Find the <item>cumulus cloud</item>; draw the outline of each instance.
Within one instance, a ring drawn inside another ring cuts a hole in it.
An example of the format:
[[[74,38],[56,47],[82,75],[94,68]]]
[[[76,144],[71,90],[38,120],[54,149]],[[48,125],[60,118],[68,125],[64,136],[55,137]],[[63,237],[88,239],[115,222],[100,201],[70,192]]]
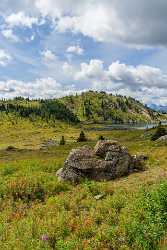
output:
[[[41,15],[48,18],[51,18],[55,24],[58,31],[63,32],[70,31],[75,33],[79,32],[86,36],[92,37],[95,40],[107,42],[113,42],[118,41],[129,45],[142,46],[154,46],[158,45],[163,46],[167,45],[166,25],[167,19],[166,11],[167,7],[167,0],[139,0],[126,0],[122,1],[110,0],[76,0],[78,1],[70,0],[28,0],[19,0],[14,2],[11,0],[0,2],[0,10],[3,15],[7,15],[6,20],[9,25],[20,25],[28,27],[32,27],[32,25],[38,23],[38,19]]]
[[[55,55],[52,51],[47,49],[47,50],[42,51],[41,54],[45,62],[52,61],[56,60],[56,56]]]
[[[4,81],[0,81],[0,97],[3,98],[13,98],[17,96],[22,96],[26,98],[27,97],[34,99],[39,98],[43,98],[43,99],[47,98],[51,98],[58,97],[71,94],[75,92],[74,86],[73,85],[67,86],[65,86],[57,82],[55,79],[51,78],[43,78],[41,79],[37,79],[34,81],[27,82],[23,81],[12,80]]]
[[[97,60],[97,59],[95,60],[90,60],[90,63],[89,64],[85,63],[81,63],[80,68],[81,66],[81,70],[76,73],[75,78],[76,80],[93,79],[91,80],[96,79],[102,80],[105,75],[103,66],[103,62],[101,60]]]
[[[18,38],[19,37],[14,34],[12,29],[4,29],[3,31],[2,29],[2,34],[5,38],[10,40],[14,42],[18,42],[21,40]]]
[[[76,0],[20,0],[16,1],[10,0],[6,1],[0,1],[0,12],[6,23],[1,28],[2,34],[7,38],[16,41],[17,27],[23,27],[31,28],[35,25],[40,25],[46,17],[48,29],[52,28],[52,34],[58,32],[70,32],[90,37],[97,41],[104,42],[105,49],[106,42],[138,47],[153,47],[162,46],[166,47],[167,43],[166,25],[167,19],[166,11],[167,7],[167,0],[126,0],[122,1],[114,0]],[[129,65],[116,61],[107,67],[102,60],[95,59],[85,62],[78,65],[78,61],[73,61],[73,65],[63,61],[63,55],[59,60],[51,50],[52,47],[56,51],[54,41],[45,41],[53,38],[47,37],[41,46],[50,49],[42,51],[42,69],[40,73],[41,78],[40,83],[49,76],[55,77],[55,67],[56,69],[56,82],[74,82],[78,89],[82,89],[84,85],[93,89],[102,90],[113,91],[142,98],[146,102],[153,100],[157,102],[157,95],[160,101],[165,102],[167,82],[167,73],[164,73],[161,69],[142,64],[137,66]],[[64,36],[68,43],[64,42],[63,50],[66,54],[67,58],[74,59],[73,54],[80,55],[84,52],[79,45],[75,45],[78,42],[73,40],[74,45],[66,48],[70,39]],[[12,60],[11,56],[6,52],[0,50],[0,65],[4,66]],[[26,86],[32,87],[33,92],[33,84],[37,86],[37,79],[29,83],[20,82],[20,87],[22,83],[22,89],[26,89]],[[153,64],[153,60],[149,53],[149,59],[149,63]],[[29,32],[27,41],[31,41]],[[141,60],[144,58],[141,53]],[[18,93],[12,91],[9,93]],[[95,58],[95,54],[91,55]]]
[[[158,68],[145,65],[140,65],[136,66],[123,64],[118,61],[112,63],[109,67],[105,68],[103,61],[97,59],[93,59],[88,63],[81,63],[79,68],[66,62],[63,66],[64,72],[74,81],[84,86],[89,83],[88,87],[99,91],[104,90],[109,92],[118,93],[125,95],[129,95],[141,100],[146,103],[148,102],[152,102],[156,95],[159,99],[158,103],[163,102],[167,103],[167,98],[167,94],[166,90],[167,86],[167,74]]]
[[[110,84],[113,86],[122,86],[121,88],[137,89],[143,87],[153,88],[151,87],[166,88],[167,86],[167,74],[163,73],[161,69],[153,67],[146,65],[140,65],[136,66],[123,64],[118,61],[114,62],[106,69],[104,67],[104,63],[100,60],[94,59],[87,63],[81,63],[79,71],[75,71],[74,78],[77,80],[82,80],[86,81],[90,80],[94,84],[100,88],[106,88],[106,89],[110,88]]]
[[[69,53],[79,55],[83,55],[84,51],[85,50],[78,45],[73,45],[75,46],[71,46],[67,48],[66,52]]]
[[[91,37],[96,40],[107,42],[121,42],[129,45],[140,46],[154,46],[158,45],[163,46],[167,45],[166,25],[167,19],[166,11],[167,7],[167,0],[139,0],[126,0],[122,1],[110,0],[76,0],[78,1],[70,0],[28,0],[19,0],[14,2],[11,0],[0,2],[0,10],[3,15],[7,15],[6,20],[10,26],[19,25],[28,27],[32,27],[33,24],[37,24],[40,16],[49,17],[55,24],[58,31],[63,32],[70,31],[76,33],[82,33],[83,35]]]
[[[32,25],[37,24],[38,24],[38,18],[36,17],[32,17],[28,15],[27,15],[23,12],[21,11],[17,13],[13,13],[5,18],[5,21],[8,26],[12,28],[16,26],[21,26],[25,27],[32,28]]]
[[[0,49],[0,66],[7,66],[8,64],[8,62],[9,64],[12,59],[11,55],[9,53],[2,49]]]
[[[43,0],[36,0],[36,7],[43,15],[48,16],[57,21],[57,28],[61,33],[69,30],[75,33],[80,32],[85,35],[96,39],[94,40],[111,42],[118,41],[133,45],[143,45],[147,46],[160,45],[167,45],[166,25],[167,18],[166,14],[167,4],[166,0],[155,1],[157,0],[147,0],[149,1],[142,0],[138,1],[138,0],[111,1],[107,0],[102,1],[100,0],[87,0],[83,1],[79,0],[77,2],[72,0],[55,0],[57,1],[51,0],[47,1]]]

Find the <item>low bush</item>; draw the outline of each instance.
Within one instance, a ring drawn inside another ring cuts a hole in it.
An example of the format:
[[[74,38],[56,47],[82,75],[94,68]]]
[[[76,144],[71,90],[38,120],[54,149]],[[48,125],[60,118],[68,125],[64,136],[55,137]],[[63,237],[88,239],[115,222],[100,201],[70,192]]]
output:
[[[165,127],[163,127],[160,123],[156,130],[154,134],[152,135],[151,139],[152,141],[156,141],[158,139],[162,136],[167,135],[167,131],[166,131]]]

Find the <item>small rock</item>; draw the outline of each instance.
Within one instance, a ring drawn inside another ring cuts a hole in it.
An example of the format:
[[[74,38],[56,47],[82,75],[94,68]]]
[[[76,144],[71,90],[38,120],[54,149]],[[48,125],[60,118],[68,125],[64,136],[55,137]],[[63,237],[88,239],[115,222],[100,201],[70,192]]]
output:
[[[167,135],[163,135],[165,136],[161,136],[158,140],[157,138],[157,142],[167,142]]]
[[[105,195],[103,194],[99,194],[93,197],[97,200],[102,200],[100,199],[104,198]]]

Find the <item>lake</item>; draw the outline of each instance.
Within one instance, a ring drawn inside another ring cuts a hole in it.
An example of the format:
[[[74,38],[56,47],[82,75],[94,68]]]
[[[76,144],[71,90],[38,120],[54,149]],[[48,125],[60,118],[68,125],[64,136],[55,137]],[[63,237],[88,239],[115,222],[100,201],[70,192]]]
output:
[[[108,131],[116,129],[117,130],[139,130],[150,129],[158,126],[159,123],[140,123],[132,124],[126,123],[128,124],[109,124],[96,127],[96,124],[95,127],[88,128],[87,130],[91,130],[102,131]],[[162,125],[167,125],[167,121],[162,121]]]

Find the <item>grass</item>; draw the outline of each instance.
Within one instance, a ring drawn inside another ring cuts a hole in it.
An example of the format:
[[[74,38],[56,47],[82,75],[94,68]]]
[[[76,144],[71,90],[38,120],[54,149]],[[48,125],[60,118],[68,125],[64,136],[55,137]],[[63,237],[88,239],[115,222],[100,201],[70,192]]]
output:
[[[11,118],[5,116],[6,122],[1,122],[0,126],[2,132],[0,136],[0,212],[0,249],[7,250],[49,250],[53,249],[60,250],[87,250],[100,249],[128,250],[132,249],[137,250],[166,249],[167,201],[167,146],[150,141],[150,132],[138,131],[87,131],[86,136],[90,139],[86,144],[93,147],[95,144],[100,134],[109,139],[118,140],[121,144],[126,145],[132,154],[143,153],[150,157],[146,164],[146,171],[139,173],[135,173],[123,178],[114,181],[104,182],[96,182],[88,180],[84,180],[78,185],[73,185],[69,183],[59,183],[55,174],[58,169],[63,166],[64,161],[71,149],[85,144],[86,143],[76,143],[76,139],[80,132],[81,128],[74,127],[58,122],[54,128],[46,124],[40,124],[40,122],[33,123],[23,119],[13,123]],[[45,150],[40,150],[41,143],[45,140],[56,138],[58,140],[63,134],[68,143],[63,146],[58,146],[51,147]],[[19,150],[11,151],[6,151],[5,148],[10,145],[20,148]],[[98,194],[101,198],[99,200],[95,199]]]

